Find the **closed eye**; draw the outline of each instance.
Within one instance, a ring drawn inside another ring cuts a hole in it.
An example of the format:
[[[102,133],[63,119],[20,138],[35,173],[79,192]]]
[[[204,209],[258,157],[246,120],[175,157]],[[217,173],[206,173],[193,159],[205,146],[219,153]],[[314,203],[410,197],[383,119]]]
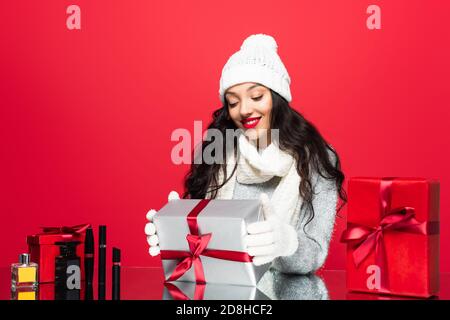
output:
[[[261,96],[253,98],[252,99],[252,100],[257,101],[262,100],[260,99],[264,96],[262,94]]]

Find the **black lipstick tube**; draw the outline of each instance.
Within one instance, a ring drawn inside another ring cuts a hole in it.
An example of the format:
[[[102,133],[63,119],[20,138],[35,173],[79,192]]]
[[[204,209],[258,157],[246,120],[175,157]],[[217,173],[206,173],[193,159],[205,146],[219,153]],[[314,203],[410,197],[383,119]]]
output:
[[[99,246],[98,253],[99,257],[98,264],[98,300],[104,300],[105,298],[105,291],[106,268],[106,227],[105,225],[101,225],[100,227],[99,225]]]
[[[91,227],[90,227],[86,230],[85,247],[85,260],[84,258],[85,265],[85,276],[86,286],[92,286],[94,269],[94,242],[93,231]]]
[[[85,245],[85,249],[84,251],[85,255],[84,260],[85,268],[85,300],[92,300],[93,297],[92,292],[93,279],[94,269],[94,240],[93,231],[91,227],[86,230]]]
[[[112,300],[120,300],[120,266],[121,256],[120,249],[116,248],[113,248],[113,256],[112,277]]]

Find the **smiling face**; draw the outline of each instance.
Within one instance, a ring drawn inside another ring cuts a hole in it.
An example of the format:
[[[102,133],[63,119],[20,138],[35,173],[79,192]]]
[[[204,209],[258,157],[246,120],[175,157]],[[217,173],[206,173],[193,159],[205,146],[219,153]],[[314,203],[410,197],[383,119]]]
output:
[[[272,99],[270,89],[257,83],[247,82],[229,88],[225,93],[225,98],[228,104],[228,110],[230,117],[238,128],[243,129],[249,139],[259,139],[263,134],[270,133],[270,124],[272,105]],[[270,135],[268,141],[270,141]]]

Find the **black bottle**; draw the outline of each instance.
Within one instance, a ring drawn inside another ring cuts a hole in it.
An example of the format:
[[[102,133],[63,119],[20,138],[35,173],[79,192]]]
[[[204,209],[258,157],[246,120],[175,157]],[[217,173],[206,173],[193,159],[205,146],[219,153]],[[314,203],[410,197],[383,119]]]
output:
[[[55,258],[55,300],[80,300],[81,279],[80,258],[76,254],[76,246],[81,242],[77,241],[55,242],[55,244],[60,245],[60,255]]]

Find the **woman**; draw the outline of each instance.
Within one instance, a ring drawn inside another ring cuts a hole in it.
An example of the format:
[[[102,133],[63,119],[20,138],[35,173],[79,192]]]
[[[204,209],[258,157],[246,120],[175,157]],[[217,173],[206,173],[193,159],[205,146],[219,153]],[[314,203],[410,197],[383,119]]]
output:
[[[223,145],[224,163],[193,163],[186,177],[184,198],[239,199],[261,199],[265,220],[248,225],[245,241],[248,254],[252,256],[254,265],[272,263],[273,268],[284,273],[307,274],[315,271],[321,267],[327,256],[330,239],[333,231],[338,196],[345,205],[346,196],[342,186],[344,179],[338,155],[324,139],[315,127],[300,114],[289,106],[291,99],[289,74],[277,53],[277,44],[272,37],[262,34],[249,36],[244,42],[239,51],[231,56],[222,70],[219,93],[223,106],[213,113],[213,119],[208,128],[219,130],[225,138],[226,130],[237,129],[244,133],[233,137],[232,149]],[[145,229],[152,257],[159,254],[158,239],[154,225],[151,221],[156,211],[151,209],[147,215],[149,222]],[[178,193],[172,191],[168,200],[179,199]],[[202,144],[202,152],[212,141],[205,139]]]

